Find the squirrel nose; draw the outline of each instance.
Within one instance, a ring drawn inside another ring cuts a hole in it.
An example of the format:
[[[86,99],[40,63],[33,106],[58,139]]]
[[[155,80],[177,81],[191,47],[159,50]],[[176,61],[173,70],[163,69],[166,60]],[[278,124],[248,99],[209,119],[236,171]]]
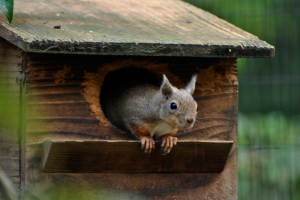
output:
[[[189,125],[190,124],[194,123],[194,118],[190,117],[186,119],[186,121]]]

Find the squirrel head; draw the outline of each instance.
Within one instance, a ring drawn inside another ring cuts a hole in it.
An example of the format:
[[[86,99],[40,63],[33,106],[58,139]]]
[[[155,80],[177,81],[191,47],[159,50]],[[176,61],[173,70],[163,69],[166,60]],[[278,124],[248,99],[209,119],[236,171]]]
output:
[[[193,76],[188,84],[185,89],[179,89],[171,85],[171,84],[164,74],[163,77],[163,81],[160,88],[160,93],[162,98],[160,110],[160,118],[166,123],[179,130],[193,127],[196,120],[197,111],[198,109],[197,104],[192,95],[194,93],[196,81],[197,79],[197,75],[193,75]]]

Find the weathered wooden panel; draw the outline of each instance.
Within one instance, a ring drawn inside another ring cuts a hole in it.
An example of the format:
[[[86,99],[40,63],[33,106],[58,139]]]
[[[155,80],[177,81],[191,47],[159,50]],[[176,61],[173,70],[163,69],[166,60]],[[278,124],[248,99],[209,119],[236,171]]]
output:
[[[0,78],[14,78],[20,74],[18,70],[18,72],[14,72],[14,73],[11,71],[1,71],[0,69]]]
[[[237,199],[237,105],[238,101],[237,82],[236,59],[181,58],[172,57],[120,57],[86,56],[39,54],[28,54],[26,58],[28,72],[27,91],[26,157],[27,198],[33,195],[45,198],[52,198],[63,199],[67,197],[72,197],[72,187],[80,188],[76,194],[79,198],[87,195],[92,198],[101,195],[115,199],[175,199],[196,199],[219,198],[221,193],[223,199]],[[99,98],[102,84],[106,74],[112,71],[127,67],[144,68],[161,80],[162,74],[166,74],[171,83],[177,87],[184,87],[194,73],[198,73],[198,79],[194,96],[198,103],[199,109],[197,122],[191,130],[178,132],[177,136],[179,140],[189,140],[234,141],[233,145],[224,169],[223,173],[168,173],[139,173],[135,174],[117,173],[90,173],[86,174],[58,173],[42,173],[42,144],[46,139],[58,142],[81,140],[99,140],[103,139],[122,140],[128,140],[132,139],[131,135],[116,128],[107,121],[102,112]],[[74,70],[76,73],[77,81],[69,84],[68,80]],[[51,65],[46,64],[49,59]],[[85,105],[84,107],[72,105]],[[42,77],[46,77],[44,82]],[[103,195],[104,187],[106,191]],[[62,66],[58,68],[54,66]]]
[[[208,142],[204,141],[178,141],[176,146],[172,149],[172,153],[168,154],[164,156],[160,154],[161,141],[156,141],[155,149],[148,158],[140,149],[141,147],[140,141],[123,141],[116,140],[114,141],[108,140],[106,141],[89,141],[67,142],[57,142],[45,141],[43,144],[43,166],[44,172],[59,173],[95,173],[99,172],[116,173],[145,173],[153,172],[176,173],[219,173],[223,171],[225,164],[233,142],[231,141]]]
[[[61,96],[62,96],[60,101],[56,101],[50,102],[51,101],[51,97],[44,101],[47,102],[48,100],[48,103],[32,103],[28,104],[28,117],[36,117],[41,116],[44,118],[53,118],[57,117],[62,118],[70,117],[71,118],[75,116],[77,118],[81,117],[85,118],[89,118],[91,111],[88,102],[82,102],[79,99],[77,103],[74,99],[70,99],[70,100],[74,100],[74,102],[64,102],[63,100],[64,96],[62,93]],[[38,100],[33,100],[36,101],[40,101],[43,99],[36,99]],[[29,99],[35,99],[31,97],[30,97]],[[64,95],[68,96],[68,93]]]
[[[0,61],[0,72],[8,72],[6,71],[11,72],[19,72],[20,70],[20,66],[15,63],[9,63],[8,61],[8,63]]]
[[[113,66],[108,65],[103,70],[98,71],[94,64],[92,66],[81,63],[89,71],[94,71],[90,73],[83,71],[86,78],[81,80],[81,83],[69,85],[66,82],[64,77],[72,75],[73,65],[65,61],[66,69],[59,69],[51,74],[65,73],[61,77],[57,77],[64,83],[59,83],[54,78],[51,83],[39,79],[39,83],[44,86],[36,86],[35,76],[31,76],[27,87],[29,88],[27,98],[28,102],[27,111],[29,118],[38,119],[39,116],[44,120],[48,119],[48,127],[42,120],[37,127],[44,127],[47,132],[55,131],[56,132],[63,132],[67,128],[67,133],[77,129],[82,130],[84,126],[80,120],[78,126],[72,120],[81,117],[88,119],[98,119],[101,124],[105,124],[106,120],[98,116],[103,115],[100,108],[99,97],[101,86],[101,81],[98,76],[104,76]],[[227,99],[237,97],[237,87],[236,83],[231,83],[228,79],[226,84],[221,83],[212,83],[212,86],[206,85],[203,92],[196,88],[195,97],[199,102],[200,106],[209,110],[200,110],[199,116],[211,118],[214,112],[220,109],[231,109],[232,105]],[[180,76],[182,80],[178,81],[177,77],[175,79],[177,86],[185,86],[185,81],[189,80],[191,74],[196,72],[194,68],[189,68],[184,60],[180,59],[171,62],[171,59],[165,60],[170,63],[173,76]],[[146,67],[151,68],[151,65],[155,68],[152,72],[158,71],[157,75],[160,79],[161,74],[168,72],[167,64],[152,65],[147,62],[138,60],[136,63],[131,59],[125,61],[114,68],[133,66],[139,64],[141,67],[144,63]],[[213,63],[213,59],[200,59],[198,63],[195,59],[188,59],[191,66],[205,66],[209,66]],[[227,72],[223,69],[223,65],[231,61],[223,60],[218,67],[207,69],[207,72],[199,76],[200,82],[202,77],[217,70],[222,74]],[[38,72],[45,74],[43,71],[35,70],[36,66],[40,68],[49,56],[44,59],[38,58],[37,60],[43,60],[42,64],[38,66],[35,56],[28,63],[35,63],[34,66],[30,65],[31,73],[35,73],[38,78]],[[195,125],[201,129],[207,128],[207,125],[216,124],[216,120],[210,119]],[[61,118],[65,119],[69,118],[70,126],[66,125],[61,126]],[[32,132],[34,130],[40,132],[44,131],[35,128],[28,123],[28,131]],[[91,135],[97,132],[104,137],[107,133],[101,133],[102,128],[98,131],[94,127]],[[219,132],[227,132],[229,129],[224,126],[218,128]],[[236,76],[236,72],[232,71],[225,76]],[[228,117],[226,114],[218,113],[217,117]],[[207,80],[202,81],[212,81],[217,77],[212,76]],[[75,94],[69,94],[73,91],[81,91]],[[118,139],[131,139],[123,136]],[[93,83],[85,88],[84,84]],[[98,61],[98,67],[104,64]],[[112,62],[111,57],[105,62]],[[88,127],[91,121],[86,121]],[[214,93],[217,88],[218,96]],[[65,59],[72,61],[74,64],[74,59]],[[184,70],[179,67],[185,65]],[[38,99],[37,93],[42,97]],[[90,92],[89,98],[86,94]],[[53,130],[47,128],[52,126]],[[216,87],[210,90],[209,87]],[[81,101],[84,99],[89,99],[86,101]],[[209,115],[205,114],[209,111]],[[76,67],[79,67],[77,62]],[[53,125],[49,124],[54,123]]]
[[[84,81],[83,80],[83,79],[66,78],[63,79],[65,80],[59,79],[47,79],[33,80],[32,83],[29,79],[28,83],[31,83],[31,86],[34,87],[49,86],[58,85],[56,84],[67,85],[79,84]]]
[[[237,174],[236,170],[237,166],[235,164],[237,160],[233,158],[237,156],[237,150],[233,151],[228,159],[224,169],[222,173],[135,173],[131,174],[127,173],[85,173],[81,174],[73,173],[42,173],[42,144],[32,144],[27,146],[27,171],[27,186],[30,190],[26,192],[28,199],[33,196],[45,199],[75,199],[89,197],[89,199],[96,199],[100,197],[105,197],[105,199],[183,199],[236,199],[237,185]]]
[[[84,97],[80,94],[82,93],[57,93],[47,94],[43,93],[45,94],[35,94],[27,97],[28,101],[35,103],[42,102],[67,102],[70,104],[75,101],[84,101]]]
[[[0,85],[5,85],[3,84],[12,85],[16,83],[16,78],[14,77],[1,77],[0,80]]]
[[[22,54],[21,50],[1,38],[0,39],[0,169],[1,173],[0,182],[0,199],[16,198],[17,192],[20,193],[20,185],[21,181],[20,176],[20,148],[19,131],[20,125],[19,121],[20,109],[20,85],[15,81],[15,77],[19,75],[20,66],[21,64]]]
[[[59,93],[57,94],[66,93],[83,93],[84,86],[76,85],[78,84],[62,85],[56,85],[58,84],[50,86],[45,86],[27,87],[27,91],[31,94],[29,95],[39,95],[48,94],[52,94]]]
[[[26,130],[30,132],[66,132],[83,133],[85,132],[89,134],[87,135],[97,135],[102,136],[105,134],[110,133],[109,129],[105,126],[103,127],[99,125],[99,120],[95,119],[75,118],[54,118],[46,119],[40,118],[36,117],[38,118],[28,118],[27,123],[27,128]],[[28,136],[27,139],[31,139]]]
[[[91,54],[110,55],[133,55],[156,56],[227,57],[274,57],[274,47],[252,35],[205,11],[179,0],[153,0],[149,1],[129,0],[100,0],[90,1],[84,0],[71,3],[67,0],[43,0],[37,1],[23,0],[14,7],[14,23],[8,25],[6,18],[2,14],[0,20],[0,35],[27,52],[45,52]],[[54,29],[55,25],[60,25],[61,29]]]

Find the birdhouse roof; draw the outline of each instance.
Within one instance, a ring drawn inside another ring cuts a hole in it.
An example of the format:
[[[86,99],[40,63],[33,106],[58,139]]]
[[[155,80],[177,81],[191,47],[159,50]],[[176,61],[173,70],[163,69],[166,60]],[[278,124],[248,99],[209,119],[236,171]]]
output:
[[[0,36],[27,52],[50,53],[85,54],[108,55],[160,56],[213,57],[273,57],[275,52],[274,47],[252,35],[206,11],[179,0],[151,0],[147,1],[133,0],[80,0],[76,1],[64,0],[24,0],[15,2],[14,17],[12,24],[8,23],[4,15],[0,13]]]

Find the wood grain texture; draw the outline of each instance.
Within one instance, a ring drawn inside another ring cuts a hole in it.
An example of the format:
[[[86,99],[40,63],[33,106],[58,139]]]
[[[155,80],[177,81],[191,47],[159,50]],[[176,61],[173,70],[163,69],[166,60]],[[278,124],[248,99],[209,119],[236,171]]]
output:
[[[26,58],[27,81],[26,132],[26,198],[38,197],[44,199],[86,198],[97,199],[101,196],[112,199],[237,199],[237,124],[238,90],[236,59],[189,58],[167,57],[136,57],[44,54],[37,54],[27,53]],[[234,141],[223,172],[219,173],[79,173],[44,173],[42,164],[43,152],[42,143],[46,140],[51,140],[55,142],[60,142],[82,140],[132,140],[131,135],[114,127],[105,117],[102,112],[99,97],[105,76],[112,71],[128,67],[142,68],[146,69],[161,81],[162,74],[166,74],[171,83],[179,88],[185,87],[193,73],[199,73],[194,96],[199,106],[198,121],[191,130],[178,132],[177,136],[179,140]]]
[[[156,141],[155,147],[156,151],[151,152],[151,156],[147,157],[140,149],[141,145],[139,141],[120,141],[116,140],[114,141],[109,140],[105,141],[56,142],[46,141],[43,144],[43,166],[44,172],[57,173],[97,173],[101,172],[112,173],[147,173],[151,172],[178,173],[219,173],[223,171],[225,164],[233,142],[231,141],[208,142],[204,141],[178,141],[177,145],[173,148],[171,153],[164,156],[160,154],[161,141]]]
[[[19,72],[22,59],[22,54],[21,50],[16,47],[3,39],[4,38],[0,38],[0,165],[2,176],[0,179],[0,195],[0,199],[7,199],[10,197],[5,195],[7,195],[13,191],[19,194],[21,181],[20,174],[20,146],[19,129],[20,124],[19,120],[20,110],[20,86],[16,83],[15,78],[20,74]],[[12,182],[12,187],[7,188],[10,184],[1,182],[1,181],[5,181],[6,176],[8,178],[7,182]]]
[[[226,124],[231,123],[233,115],[236,109],[233,103],[237,95],[237,84],[235,64],[234,59],[225,59],[221,61],[212,59],[190,58],[164,58],[152,57],[149,62],[148,59],[128,57],[125,60],[121,57],[101,57],[97,59],[93,56],[65,56],[62,62],[62,56],[43,54],[38,57],[34,54],[29,57],[27,68],[29,72],[27,83],[27,131],[33,134],[45,132],[62,133],[64,132],[77,134],[84,133],[102,138],[119,139],[133,139],[127,134],[121,133],[111,125],[106,119],[101,109],[99,98],[101,90],[101,86],[107,73],[114,70],[131,67],[143,68],[147,69],[156,76],[158,80],[162,78],[162,74],[166,74],[172,83],[178,87],[184,87],[193,73],[198,73],[199,77],[194,97],[198,102],[200,110],[198,118],[200,118],[192,131],[197,130],[206,130],[205,133],[220,134],[226,138],[227,132],[231,130]],[[85,77],[74,83],[68,83],[72,76],[74,70],[78,76]],[[57,60],[58,65],[44,65],[48,59],[51,63]],[[206,139],[212,136],[208,134],[206,138],[196,136],[197,139]],[[177,134],[185,138],[184,131]],[[221,110],[227,110],[227,113],[218,112]],[[34,137],[27,137],[28,142]],[[49,78],[43,79],[46,75]],[[77,63],[73,61],[77,59]],[[233,64],[233,68],[229,65]]]
[[[11,42],[27,52],[42,52],[88,54],[115,55],[171,56],[214,57],[274,57],[274,47],[252,35],[205,11],[179,0],[153,0],[149,1],[127,0],[97,0],[93,1],[85,0],[73,2],[66,0],[24,0],[14,5],[14,23],[8,24],[6,18],[2,15],[0,19],[0,36]],[[61,25],[61,29],[53,29],[57,25]]]

